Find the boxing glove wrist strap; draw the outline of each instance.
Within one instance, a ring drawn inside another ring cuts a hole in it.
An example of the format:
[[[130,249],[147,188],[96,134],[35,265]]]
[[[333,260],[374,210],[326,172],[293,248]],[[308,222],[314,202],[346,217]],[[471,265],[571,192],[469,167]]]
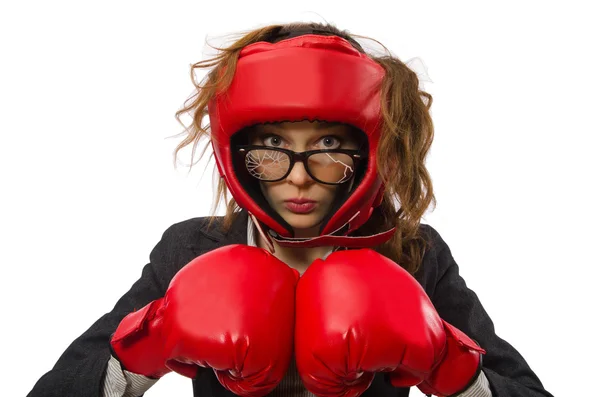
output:
[[[475,382],[481,372],[482,356],[486,352],[478,344],[457,328],[442,320],[446,331],[447,339],[446,350],[441,359],[429,377],[417,387],[425,394],[432,394],[438,396],[454,396],[467,389]]]
[[[151,302],[141,309],[128,314],[121,322],[114,333],[111,338],[111,354],[121,363],[121,367],[127,371],[157,379],[171,371],[165,366],[161,356],[161,346],[160,329],[163,322],[154,320],[156,317],[160,317],[163,306],[163,297]],[[146,358],[140,358],[143,354]],[[153,323],[151,328],[150,326],[151,321]],[[157,353],[152,354],[153,350]]]

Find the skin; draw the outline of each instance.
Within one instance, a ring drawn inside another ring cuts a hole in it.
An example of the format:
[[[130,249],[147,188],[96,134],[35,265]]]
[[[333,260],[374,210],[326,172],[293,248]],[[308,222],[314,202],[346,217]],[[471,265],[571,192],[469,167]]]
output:
[[[283,180],[276,182],[260,182],[261,191],[268,202],[286,222],[290,224],[294,230],[297,237],[313,237],[318,235],[319,228],[325,216],[329,211],[337,194],[346,194],[349,185],[325,185],[314,180],[306,171],[302,162],[296,162],[289,175]],[[330,125],[318,122],[302,121],[258,125],[250,137],[250,143],[256,145],[272,146],[284,148],[299,152],[310,150],[334,148],[359,149],[359,143],[353,136],[349,127],[344,125]],[[274,241],[276,257],[302,273],[314,260],[323,256],[333,247],[297,248],[280,246]],[[284,201],[293,198],[306,198],[317,201],[317,206],[313,211],[307,214],[296,214],[287,209]],[[258,246],[268,249],[263,239],[258,239]]]

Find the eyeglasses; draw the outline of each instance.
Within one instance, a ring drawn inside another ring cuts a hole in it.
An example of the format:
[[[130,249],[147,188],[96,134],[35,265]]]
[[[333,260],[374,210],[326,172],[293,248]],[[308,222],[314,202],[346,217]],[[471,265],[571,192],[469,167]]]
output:
[[[328,149],[299,152],[281,148],[252,145],[237,146],[238,152],[244,155],[246,168],[253,177],[263,181],[274,182],[282,180],[288,176],[297,161],[301,161],[309,175],[318,182],[330,185],[342,184],[350,180],[356,171],[358,161],[366,157],[360,150],[338,149]]]

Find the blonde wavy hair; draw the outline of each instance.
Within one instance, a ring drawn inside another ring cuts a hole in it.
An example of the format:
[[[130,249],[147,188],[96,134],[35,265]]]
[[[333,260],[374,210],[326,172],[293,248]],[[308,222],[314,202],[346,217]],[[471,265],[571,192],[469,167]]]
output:
[[[210,124],[201,124],[208,113],[207,105],[214,95],[227,89],[233,78],[239,53],[247,45],[261,41],[277,42],[272,38],[277,35],[312,30],[315,34],[336,35],[347,40],[361,52],[366,53],[354,38],[361,38],[376,41],[386,52],[381,56],[368,55],[385,69],[381,92],[382,130],[377,155],[377,164],[379,173],[386,188],[382,204],[374,210],[370,219],[352,235],[367,235],[387,230],[393,225],[398,229],[392,239],[372,249],[393,260],[413,275],[418,270],[429,241],[419,231],[420,219],[431,204],[435,207],[436,201],[430,176],[425,165],[425,160],[433,141],[434,129],[429,110],[432,104],[432,95],[420,89],[418,75],[391,53],[384,45],[369,37],[351,34],[330,24],[301,23],[270,25],[243,33],[234,43],[224,48],[211,47],[219,51],[217,55],[191,65],[190,75],[196,91],[185,102],[183,107],[176,112],[176,118],[184,128],[185,137],[177,146],[174,152],[174,161],[176,165],[178,152],[192,143],[190,170],[194,163],[193,159],[199,142],[203,137],[209,138],[198,161],[204,156],[210,144]],[[224,181],[219,179],[212,208],[210,225],[215,218],[216,209],[222,199],[226,204],[226,213],[221,223],[222,229],[227,230],[241,209],[233,198],[228,199],[227,188]],[[200,83],[196,83],[195,74],[196,69],[211,69]],[[192,122],[186,126],[181,119],[184,114],[192,115]]]

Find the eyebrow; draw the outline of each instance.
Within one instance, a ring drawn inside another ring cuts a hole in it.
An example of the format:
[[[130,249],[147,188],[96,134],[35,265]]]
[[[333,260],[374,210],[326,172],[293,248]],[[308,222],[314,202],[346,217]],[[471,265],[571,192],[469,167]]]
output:
[[[341,123],[325,123],[321,122],[316,125],[315,130],[320,131],[326,130],[326,129],[344,125]],[[282,127],[278,124],[263,124],[263,125],[267,130],[271,128],[279,132],[287,133],[291,132],[290,131]],[[346,130],[342,130],[345,132],[346,134]]]
[[[321,123],[317,123],[316,129],[319,130],[327,128],[335,127],[343,125],[340,123],[327,123],[319,122]]]

